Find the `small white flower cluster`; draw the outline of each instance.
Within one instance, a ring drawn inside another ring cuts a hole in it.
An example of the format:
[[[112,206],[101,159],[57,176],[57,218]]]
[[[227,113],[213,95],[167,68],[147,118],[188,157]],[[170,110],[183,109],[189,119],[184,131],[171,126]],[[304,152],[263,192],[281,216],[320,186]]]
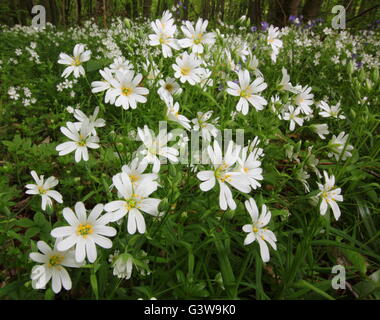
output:
[[[196,176],[203,182],[199,185],[202,191],[208,191],[215,187],[217,181],[220,189],[219,200],[219,205],[222,210],[230,209],[235,211],[236,205],[232,193],[228,185],[244,193],[250,193],[252,189],[256,189],[262,185],[258,181],[263,180],[261,164],[261,159],[263,156],[263,149],[256,147],[261,141],[256,137],[250,146],[244,147],[237,145],[230,141],[228,145],[227,150],[223,156],[222,150],[217,140],[214,140],[213,147],[210,144],[207,149],[208,155],[213,167],[211,170],[200,171]]]
[[[72,141],[65,142],[57,146],[56,149],[59,153],[60,157],[75,151],[75,161],[78,162],[82,160],[88,161],[89,157],[87,148],[96,149],[100,147],[99,143],[99,139],[95,128],[101,127],[105,126],[105,122],[102,118],[96,119],[99,111],[99,107],[96,107],[93,115],[89,117],[80,110],[76,108],[73,113],[74,117],[79,121],[75,123],[71,122],[67,122],[65,127],[60,128],[61,132]]]
[[[36,103],[37,100],[31,96],[33,95],[32,94],[30,89],[26,87],[15,87],[11,86],[10,88],[9,86],[8,92],[9,98],[16,101],[20,99],[21,95],[25,96],[22,99],[22,104],[26,107]]]
[[[145,220],[141,212],[142,212],[155,216],[159,216],[158,207],[160,200],[158,199],[148,197],[156,191],[159,185],[157,181],[158,177],[157,173],[143,173],[146,171],[148,164],[144,159],[141,161],[136,157],[130,164],[122,167],[122,172],[121,172],[112,177],[114,187],[116,187],[119,200],[113,201],[105,205],[106,217],[112,222],[116,222],[118,221],[128,214],[128,222],[127,227],[128,233],[133,234],[137,231],[142,234],[146,232],[146,227]]]
[[[95,81],[91,83],[93,93],[96,93],[106,91],[105,98],[105,103],[111,103],[118,107],[122,106],[126,111],[130,108],[135,109],[137,108],[137,103],[145,103],[147,100],[146,96],[150,91],[146,88],[139,86],[143,78],[141,74],[136,74],[136,75],[128,61],[121,57],[114,60],[114,63],[110,65],[110,68],[106,68],[99,71],[103,78],[103,81]]]
[[[270,45],[271,49],[272,49],[271,58],[274,63],[276,62],[279,51],[281,47],[282,49],[283,43],[279,38],[280,36],[280,32],[278,27],[275,27],[271,25],[268,29],[268,32],[266,40],[268,45]]]
[[[66,79],[62,82],[57,84],[57,91],[60,92],[61,92],[66,89],[72,89],[75,84],[76,84],[78,80],[76,79],[68,80],[70,79]]]
[[[117,249],[114,253],[109,256],[109,262],[113,268],[113,275],[118,277],[118,278],[127,280],[131,278],[134,265],[136,270],[140,272],[141,275],[149,275],[151,271],[147,271],[144,269],[139,267],[135,262],[135,260],[139,260],[140,256],[143,258],[148,254],[145,251],[141,250],[138,257],[134,257],[129,253],[127,251],[121,254]],[[142,261],[147,265],[149,261],[147,258]]]
[[[32,61],[37,64],[41,64],[41,62],[38,54],[35,50],[37,46],[38,45],[34,42],[31,42],[30,45],[30,47],[26,47],[26,51],[28,51],[30,55],[29,60]]]
[[[60,53],[58,64],[68,65],[68,67],[63,71],[62,76],[66,78],[73,72],[74,78],[78,78],[85,75],[85,71],[82,65],[83,62],[90,60],[91,54],[91,50],[85,50],[85,44],[76,44],[73,50],[73,56],[70,56],[65,53]]]

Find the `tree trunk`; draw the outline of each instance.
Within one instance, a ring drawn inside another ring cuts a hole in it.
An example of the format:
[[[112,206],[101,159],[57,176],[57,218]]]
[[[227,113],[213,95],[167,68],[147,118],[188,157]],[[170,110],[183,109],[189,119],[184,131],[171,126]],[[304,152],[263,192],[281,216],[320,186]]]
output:
[[[219,3],[220,8],[219,6],[220,18],[223,22],[224,21],[225,9],[225,0],[220,0]]]
[[[167,0],[162,0],[162,11],[160,12],[163,12],[167,10],[168,10],[168,5]]]
[[[88,0],[90,1],[87,3],[89,3],[88,12],[90,17],[92,17],[92,0]]]
[[[315,19],[319,16],[322,3],[323,3],[323,0],[307,0],[307,1],[303,9],[303,14],[304,18],[306,21]]]
[[[59,24],[58,23],[59,12],[57,6],[56,1],[52,0],[49,0],[49,4],[51,12],[51,19],[53,24],[55,25]]]
[[[259,26],[261,22],[261,17],[262,13],[261,8],[261,0],[249,0],[248,5],[248,16],[250,19],[251,23],[257,25],[255,26]]]
[[[287,21],[286,12],[284,8],[285,8],[285,0],[272,0],[270,3],[268,21],[274,25],[282,27],[282,26],[286,25]]]
[[[149,18],[150,16],[152,1],[153,0],[144,0],[143,7],[143,13],[144,17]]]
[[[211,10],[210,19],[215,19],[216,13],[216,0],[211,0]]]
[[[157,3],[156,8],[155,17],[159,17],[161,14],[162,13],[161,8],[161,0],[158,0]]]
[[[210,10],[209,0],[202,0],[202,16],[204,19],[208,19],[209,15],[209,8]]]
[[[286,10],[288,18],[289,18],[290,15],[294,16],[298,16],[298,10],[301,0],[289,0],[288,3],[287,10]]]
[[[67,26],[69,22],[70,11],[71,7],[71,0],[64,0],[64,22],[65,26]]]
[[[107,9],[106,0],[103,0],[103,7],[102,5],[103,13],[103,25],[106,29],[107,25]]]
[[[26,9],[27,10],[30,17],[32,17],[32,15],[31,11],[33,7],[33,0],[26,0],[24,1]]]
[[[131,1],[132,7],[132,18],[135,19],[138,17],[138,1],[131,0],[133,1]]]
[[[81,13],[82,5],[81,0],[77,0],[77,24],[80,25],[81,23]]]

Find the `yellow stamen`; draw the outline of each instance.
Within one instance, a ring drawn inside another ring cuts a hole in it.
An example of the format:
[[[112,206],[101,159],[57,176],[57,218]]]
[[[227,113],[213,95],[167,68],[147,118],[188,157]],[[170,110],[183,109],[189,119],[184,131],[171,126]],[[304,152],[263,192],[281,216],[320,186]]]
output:
[[[86,236],[93,233],[93,229],[92,225],[88,224],[80,224],[77,229],[77,235],[82,236],[85,238],[88,237]]]
[[[128,96],[132,94],[133,93],[133,89],[131,88],[123,87],[121,90],[123,95],[126,96]]]
[[[169,91],[170,92],[174,89],[173,85],[169,83],[165,85],[165,89]]]
[[[203,38],[203,34],[202,33],[198,34],[192,37],[194,37],[194,43],[196,44],[200,44],[202,42]]]
[[[240,95],[241,97],[246,98],[250,97],[250,94],[245,90],[241,90]]]
[[[185,76],[189,75],[191,71],[191,68],[187,67],[182,67],[181,70],[181,74]]]
[[[79,66],[81,63],[80,59],[77,57],[73,57],[73,61],[74,60],[71,64],[73,66]]]
[[[48,263],[48,266],[51,267],[57,266],[61,264],[64,258],[64,256],[59,254],[58,254],[51,256]]]
[[[44,194],[48,191],[41,186],[38,186],[38,190],[40,194]]]
[[[127,200],[126,198],[126,202],[125,205],[124,205],[127,210],[131,210],[133,208],[137,207],[138,202],[136,201],[138,200],[131,198],[133,199],[129,199]],[[132,197],[133,197],[138,195],[133,194]]]
[[[138,181],[139,179],[139,177],[135,175],[129,175],[130,179],[132,183]]]

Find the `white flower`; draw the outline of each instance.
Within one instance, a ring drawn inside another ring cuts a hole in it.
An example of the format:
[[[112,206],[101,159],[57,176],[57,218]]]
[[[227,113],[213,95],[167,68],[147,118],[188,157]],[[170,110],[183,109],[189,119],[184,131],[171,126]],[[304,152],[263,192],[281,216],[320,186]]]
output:
[[[246,175],[253,190],[261,186],[261,184],[257,181],[263,180],[261,164],[261,161],[258,160],[258,156],[257,149],[254,149],[251,153],[247,147],[242,148],[240,157],[237,160],[238,165],[236,171],[240,172],[244,175]]]
[[[336,160],[338,161],[341,156],[342,155],[342,159],[342,160],[346,160],[347,158],[352,156],[351,152],[349,151],[353,150],[353,146],[347,144],[347,147],[346,145],[349,134],[345,135],[345,132],[341,132],[338,136],[333,135],[333,136],[328,145],[330,151],[332,151],[327,155],[330,157],[335,156]],[[344,149],[344,153],[343,156],[342,154],[342,153]]]
[[[142,234],[146,232],[146,226],[144,218],[141,211],[154,216],[159,216],[158,207],[161,199],[149,198],[149,195],[157,190],[158,184],[156,181],[146,178],[137,185],[133,185],[128,174],[124,172],[121,172],[113,177],[113,183],[118,191],[118,196],[124,200],[113,201],[105,205],[105,209],[107,213],[106,217],[113,222],[119,220],[128,214],[128,223],[127,227],[128,233],[133,234],[137,231]]]
[[[227,91],[230,95],[241,97],[236,107],[236,110],[244,115],[248,114],[249,103],[254,106],[256,110],[262,110],[267,103],[266,99],[256,94],[266,89],[268,85],[265,83],[263,78],[258,78],[251,83],[250,82],[250,76],[248,70],[240,70],[238,74],[239,78],[239,85],[231,81],[227,82],[228,86]]]
[[[341,214],[340,209],[336,201],[343,202],[343,197],[341,194],[341,189],[335,187],[335,179],[334,175],[328,176],[328,172],[324,171],[325,185],[318,183],[319,190],[322,191],[316,196],[322,199],[320,206],[320,214],[325,215],[329,205],[333,211],[334,216],[337,221]]]
[[[133,69],[133,65],[129,64],[131,63],[123,57],[118,57],[114,59],[112,64],[110,66],[110,70],[113,72],[120,71],[124,72]]]
[[[15,87],[11,86],[13,87],[10,87],[8,91],[8,96],[9,94],[10,99],[14,100],[18,100],[20,96],[17,92]]]
[[[205,91],[206,89],[206,87],[213,86],[213,79],[211,78],[212,72],[209,70],[205,68],[200,68],[198,74],[200,78],[200,85]]]
[[[110,99],[115,101],[115,106],[122,106],[124,110],[128,110],[130,106],[132,109],[136,109],[138,103],[146,103],[147,99],[145,96],[150,92],[147,88],[141,87],[139,85],[142,79],[142,75],[140,74],[134,75],[134,71],[128,70],[124,72],[116,71],[114,79],[110,79],[110,84],[114,88],[110,90]]]
[[[105,99],[105,103],[109,103],[114,104],[117,97],[117,95],[113,94],[113,90],[111,89],[115,89],[111,83],[115,83],[114,75],[112,71],[108,68],[103,69],[105,70],[99,70],[100,74],[102,75],[103,79],[102,81],[93,81],[91,84],[93,93],[97,93],[99,92],[106,91]]]
[[[46,210],[46,206],[52,207],[53,203],[51,199],[52,198],[59,203],[63,203],[62,196],[58,191],[50,190],[57,185],[59,181],[53,175],[44,181],[44,177],[42,174],[39,178],[35,171],[31,171],[31,174],[36,183],[37,184],[27,184],[26,186],[29,190],[26,191],[26,194],[39,194],[42,199],[42,205],[41,203],[42,210]]]
[[[310,93],[312,89],[312,88],[307,86],[303,87],[298,87],[297,85],[296,90],[300,89],[298,94],[295,98],[295,104],[300,107],[302,112],[306,115],[308,115],[312,114],[312,110],[310,107],[314,102],[313,97],[314,99],[314,95]]]
[[[334,106],[329,106],[326,102],[322,101],[320,101],[320,102],[317,106],[323,110],[319,112],[319,116],[320,115],[325,118],[330,117],[342,119],[343,119],[347,118],[341,113],[340,104],[341,103],[338,103]]]
[[[320,138],[324,140],[325,138],[324,134],[325,135],[327,135],[329,134],[328,125],[326,124],[313,124],[312,126],[311,124],[311,129],[316,133],[318,134]]]
[[[57,249],[60,251],[65,251],[75,246],[75,258],[78,263],[83,262],[87,256],[89,262],[92,263],[96,260],[97,254],[96,245],[108,249],[112,247],[112,241],[107,238],[108,237],[116,236],[116,230],[112,227],[106,226],[109,222],[107,215],[100,216],[103,210],[103,205],[99,204],[94,207],[88,216],[83,202],[77,202],[75,205],[75,213],[69,208],[64,208],[63,215],[69,226],[57,227],[51,231],[51,235],[56,238],[61,237],[65,238],[57,244]]]
[[[207,151],[213,166],[213,170],[201,171],[197,174],[197,178],[203,181],[200,185],[200,189],[203,191],[208,191],[214,188],[217,180],[220,186],[219,203],[221,210],[227,210],[228,206],[231,210],[236,210],[236,204],[232,197],[232,193],[226,183],[228,182],[229,184],[238,190],[245,193],[249,193],[251,189],[249,180],[247,176],[233,170],[233,167],[237,161],[241,146],[234,147],[231,140],[223,158],[222,151],[217,140],[214,140],[214,145],[213,149],[209,144]]]
[[[57,251],[57,244],[62,239],[57,239],[53,250],[43,241],[37,241],[37,247],[41,253],[33,252],[29,255],[30,259],[41,264],[34,266],[31,273],[32,285],[33,289],[45,289],[46,284],[52,279],[52,289],[56,294],[60,292],[62,287],[67,290],[71,290],[72,284],[71,279],[67,271],[64,267],[68,267],[77,268],[82,266],[74,260],[74,253],[72,250],[66,251]]]
[[[91,133],[94,128],[89,123],[86,119],[81,126],[79,130],[74,123],[70,122],[66,123],[67,127],[61,127],[60,129],[63,134],[73,141],[65,142],[57,146],[55,150],[59,151],[59,155],[62,156],[70,153],[75,150],[75,161],[78,162],[83,158],[84,161],[88,161],[89,157],[87,148],[96,149],[100,147],[98,143],[99,139],[96,135],[92,136]]]
[[[152,80],[156,80],[156,79],[161,77],[161,70],[160,70],[155,62],[147,58],[145,63],[142,64],[142,68],[147,72],[147,76],[146,77],[148,80],[148,82],[152,83]]]
[[[170,11],[167,10],[163,12],[163,15],[161,19],[160,20],[161,23],[164,29],[168,25],[172,25],[174,24],[174,20]]]
[[[310,192],[310,188],[308,183],[307,180],[308,178],[309,180],[310,176],[305,170],[301,169],[296,173],[296,175],[297,179],[301,181],[304,187],[305,191],[306,192]]]
[[[201,54],[204,50],[204,45],[214,45],[215,41],[216,34],[212,32],[206,34],[206,29],[208,24],[208,20],[204,20],[201,18],[199,18],[195,26],[195,29],[190,21],[186,21],[184,26],[180,27],[187,38],[178,41],[183,48],[192,48],[192,52],[196,54]]]
[[[291,92],[297,94],[300,92],[294,88],[290,82],[290,77],[287,72],[287,71],[283,66],[282,71],[282,79],[279,85],[279,90],[283,90]]]
[[[279,49],[282,48],[283,44],[281,40],[279,38],[280,33],[278,27],[271,26],[268,28],[267,43],[271,46],[272,50],[271,58],[273,62],[276,62],[276,59],[279,52]]]
[[[187,131],[191,129],[190,120],[186,117],[180,114],[179,113],[179,103],[177,102],[174,103],[172,96],[168,96],[170,97],[163,99],[166,104],[167,110],[166,115],[168,119],[177,123],[184,127]]]
[[[258,68],[259,64],[259,61],[255,55],[251,56],[247,64],[247,69],[253,72],[254,72],[255,76],[258,77],[264,78],[263,74],[261,72]]]
[[[270,222],[271,216],[271,212],[267,209],[266,205],[263,205],[261,214],[259,216],[259,211],[256,203],[253,198],[248,199],[250,200],[245,201],[246,208],[252,219],[252,224],[247,224],[242,227],[244,232],[248,233],[244,241],[244,245],[248,245],[257,240],[259,244],[260,248],[260,252],[263,262],[268,262],[270,259],[269,249],[266,243],[267,242],[271,245],[274,250],[277,250],[276,242],[277,240],[275,234],[271,231],[266,228],[267,224]]]
[[[172,138],[172,133],[167,134],[166,130],[160,130],[159,134],[155,137],[151,132],[149,128],[145,124],[144,129],[138,128],[138,135],[143,143],[142,149],[140,152],[143,157],[142,161],[153,164],[153,172],[158,173],[160,169],[161,162],[158,156],[164,157],[175,163],[179,161],[177,157],[179,153],[175,148],[169,147],[168,148],[167,144]]]
[[[176,64],[171,65],[175,71],[175,78],[179,78],[182,83],[189,82],[192,86],[200,82],[200,76],[199,74],[201,71],[200,65],[202,64],[202,61],[198,59],[192,54],[190,55],[186,52],[184,52],[181,57],[176,57]]]
[[[83,44],[76,44],[73,51],[73,56],[70,56],[64,53],[60,53],[60,58],[57,63],[66,65],[70,66],[68,67],[63,71],[62,76],[66,78],[72,73],[74,73],[74,77],[77,78],[81,76],[79,75],[85,75],[85,71],[82,65],[82,63],[87,61],[90,60],[91,52],[90,50],[84,51],[84,47],[85,48]]]
[[[157,46],[162,45],[163,58],[172,57],[172,49],[179,50],[180,48],[177,41],[174,37],[176,30],[176,26],[168,23],[163,26],[160,20],[155,20],[157,21],[151,22],[151,26],[155,33],[148,36],[150,40],[149,45],[153,46]]]
[[[158,89],[158,93],[160,96],[162,100],[169,97],[170,96],[178,95],[182,93],[182,90],[179,85],[175,80],[175,79],[167,77],[166,80],[159,80],[159,82],[158,82],[161,87]]]
[[[302,127],[304,119],[303,118],[299,116],[300,112],[300,107],[297,107],[295,110],[293,106],[289,105],[288,108],[288,112],[285,112],[282,119],[290,121],[290,129],[292,132],[295,128],[295,124],[297,124]]]
[[[124,165],[122,168],[122,172],[125,172],[129,177],[133,185],[137,185],[146,179],[146,178],[152,181],[157,180],[159,176],[155,173],[144,173],[148,165],[148,163],[140,160],[141,159],[136,158],[135,157],[129,165]]]
[[[216,128],[214,124],[207,122],[209,120],[213,113],[213,111],[209,111],[204,113],[200,112],[197,112],[197,118],[192,119],[193,125],[194,123],[193,130],[196,131],[200,131],[203,139],[209,142],[211,142],[211,138],[213,137],[217,137],[218,133],[218,129]],[[214,122],[217,120],[216,118]]]
[[[96,131],[95,128],[105,127],[105,120],[101,118],[96,119],[99,112],[99,107],[97,106],[94,111],[93,115],[89,116],[89,117],[85,114],[79,109],[75,109],[73,113],[74,117],[80,122],[73,123],[75,124],[78,131],[79,131],[83,123],[89,122],[88,123],[89,126],[93,127],[92,134],[92,135],[96,135]]]
[[[121,279],[126,279],[126,280],[130,279],[131,275],[132,275],[133,263],[133,257],[130,255],[125,253],[123,254],[119,254],[117,250],[114,254],[115,255],[110,255],[109,260],[112,264],[113,268],[113,275],[116,276]]]

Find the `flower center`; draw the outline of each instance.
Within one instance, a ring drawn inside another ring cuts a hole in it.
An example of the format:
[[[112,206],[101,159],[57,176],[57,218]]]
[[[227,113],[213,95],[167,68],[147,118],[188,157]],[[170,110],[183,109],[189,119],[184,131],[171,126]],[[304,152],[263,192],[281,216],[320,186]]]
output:
[[[139,179],[139,177],[135,175],[129,175],[130,179],[132,183],[138,181]]]
[[[167,39],[165,35],[161,35],[159,39],[160,44],[166,44],[167,43]]]
[[[248,90],[241,90],[240,95],[241,97],[246,98],[250,96],[250,94],[246,91]]]
[[[79,141],[76,142],[77,145],[81,147],[87,146],[86,145],[86,138],[81,134],[79,134]]]
[[[133,92],[132,88],[123,87],[121,90],[123,95],[126,96],[128,96],[132,94]]]
[[[256,226],[252,225],[252,231],[253,233],[257,233],[259,230]]]
[[[48,266],[51,267],[53,267],[61,264],[64,258],[64,256],[59,254],[58,254],[51,256],[49,260]]]
[[[327,191],[323,191],[321,195],[322,197],[323,198],[327,200],[328,196],[328,192]]]
[[[40,194],[44,194],[48,191],[41,186],[38,186],[38,190]]]
[[[202,42],[203,38],[203,34],[202,33],[198,33],[200,34],[195,35],[194,39],[194,43],[196,44],[200,44]]]
[[[228,166],[225,164],[223,164],[215,170],[215,176],[219,181],[224,182],[226,181],[229,182],[232,180],[230,179],[231,175],[227,174],[224,173],[224,170],[227,169]]]
[[[165,85],[165,89],[169,91],[170,92],[174,89],[173,85],[169,83]]]
[[[137,205],[137,200],[132,198],[131,199],[127,199],[125,204],[125,208],[128,210],[132,210],[131,209],[136,207]]]
[[[75,66],[79,66],[81,63],[80,59],[78,58],[80,57],[74,57],[73,60],[72,64],[70,65]]]
[[[181,74],[185,76],[189,75],[191,71],[191,68],[187,67],[182,67],[181,70]]]
[[[77,235],[83,236],[85,238],[90,234],[94,233],[93,232],[93,228],[92,225],[88,224],[80,224],[77,229]]]

